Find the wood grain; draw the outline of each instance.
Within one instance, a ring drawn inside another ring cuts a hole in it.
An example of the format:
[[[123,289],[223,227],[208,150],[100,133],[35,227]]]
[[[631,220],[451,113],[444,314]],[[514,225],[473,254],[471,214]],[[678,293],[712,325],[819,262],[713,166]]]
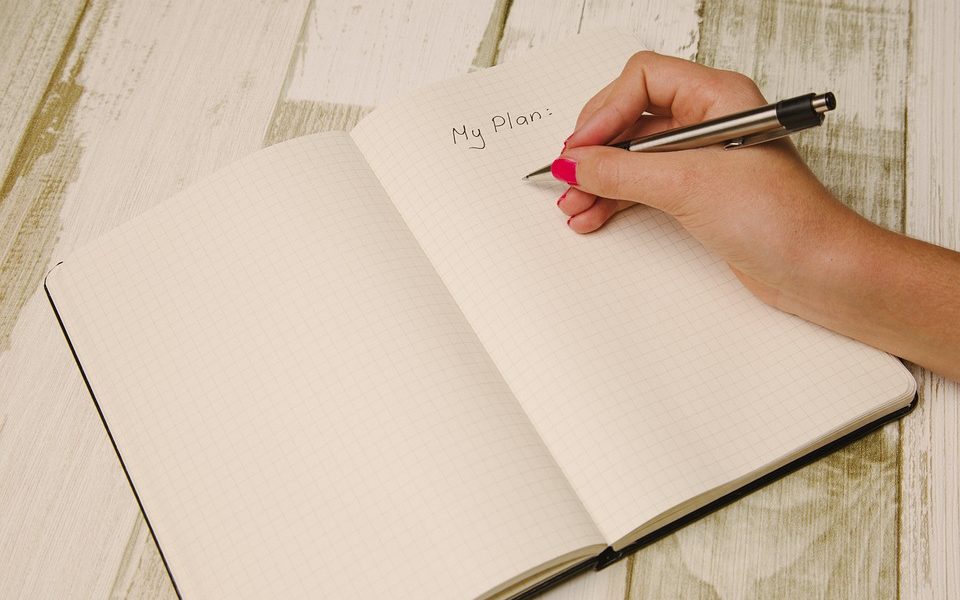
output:
[[[519,56],[525,50],[581,31],[610,26],[638,32],[655,50],[754,75],[769,98],[831,88],[841,102],[828,127],[796,138],[813,169],[851,206],[881,224],[955,248],[960,247],[957,116],[960,11],[954,2],[733,0],[722,2],[651,0],[486,0],[474,3],[360,2],[160,3],[97,0],[50,3],[16,0],[0,4],[0,235],[0,492],[0,597],[171,597],[174,593],[116,459],[37,284],[51,261],[215,169],[266,144],[317,131],[349,128],[378,102],[412,87]],[[840,597],[960,597],[959,386],[918,370],[922,402],[916,413],[895,425],[760,491],[596,575],[578,578],[546,595],[549,599]]]
[[[0,490],[0,564],[6,576],[0,576],[0,597],[104,597],[111,594],[168,597],[173,592],[166,577],[161,577],[156,551],[144,532],[139,511],[50,310],[37,286],[49,262],[177,191],[199,177],[260,147],[306,10],[307,2],[232,3],[227,1],[146,3],[91,1],[58,68],[27,129],[36,133],[24,150],[37,158],[10,185],[3,205],[28,206],[25,217],[4,220],[3,240],[16,239],[17,256],[1,274],[5,300],[18,295],[26,300],[16,312],[7,351],[0,356],[0,412],[4,417],[0,456]]]
[[[906,231],[909,235],[960,251],[960,119],[957,104],[960,93],[960,41],[960,6],[955,2],[912,2],[911,45],[907,103]],[[960,385],[915,367],[914,373],[920,383],[920,406],[901,425],[902,458],[901,469],[900,552],[900,597],[906,599],[960,597],[960,419]]]
[[[10,332],[20,309],[37,284],[45,263],[39,256],[48,254],[54,242],[55,230],[49,217],[58,207],[59,192],[75,173],[67,169],[29,186],[30,174],[48,160],[56,142],[66,137],[64,115],[70,114],[82,91],[75,79],[77,65],[81,63],[89,35],[85,35],[77,49],[80,24],[88,6],[80,3],[60,5],[56,4],[20,2],[7,8],[10,12],[0,28],[1,81],[7,81],[0,103],[0,168],[3,175],[0,185],[0,352],[8,348]],[[64,153],[77,152],[75,144],[64,144]]]
[[[0,174],[7,175],[23,138],[23,134],[48,86],[85,4],[84,0],[75,0],[53,3],[42,0],[10,0],[0,4]]]
[[[828,126],[793,136],[796,144],[812,169],[844,202],[875,222],[897,231],[903,231],[903,172],[905,139],[903,118],[906,98],[907,57],[905,51],[909,34],[909,8],[907,0],[857,0],[841,3],[829,1],[794,2],[782,0],[745,1],[741,0],[706,5],[698,62],[719,68],[739,70],[753,77],[769,100],[815,91],[833,91],[838,99],[838,109],[830,115]]]
[[[507,3],[502,0],[439,4],[423,0],[406,0],[398,3],[380,2],[348,5],[344,3],[311,4],[300,31],[297,46],[263,145],[268,145],[302,135],[331,130],[348,130],[377,104],[405,91],[460,74],[491,60],[496,44],[491,38],[499,35]]]
[[[686,58],[694,58],[699,38],[699,16],[700,6],[698,0],[636,0],[624,2],[570,0],[515,0],[511,6],[500,44],[499,61],[505,61],[529,48],[555,42],[578,33],[612,28],[635,33],[649,49]]]
[[[637,554],[630,598],[690,597],[695,598],[848,597],[891,598],[896,592],[898,434],[894,424],[749,496]],[[765,0],[705,4],[697,60],[705,64],[744,72],[753,77],[769,99],[816,91],[834,90],[841,106],[825,128],[796,136],[795,142],[813,170],[843,201],[875,221],[895,229],[902,228],[905,57],[889,51],[907,45],[909,13],[905,2],[802,3]]]

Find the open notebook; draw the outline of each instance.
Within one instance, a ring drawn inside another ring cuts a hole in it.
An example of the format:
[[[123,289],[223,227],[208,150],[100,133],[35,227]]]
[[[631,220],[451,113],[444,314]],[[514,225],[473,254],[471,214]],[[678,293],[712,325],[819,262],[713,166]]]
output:
[[[745,291],[726,266],[655,209],[632,207],[594,234],[579,235],[566,228],[554,204],[562,185],[530,185],[520,177],[554,157],[585,100],[614,77],[639,44],[633,37],[607,34],[577,38],[552,51],[535,51],[511,63],[442,83],[374,111],[351,132],[306,136],[258,152],[206,179],[66,258],[47,277],[46,288],[180,595],[190,598],[500,598],[527,595],[571,573],[606,564],[789,468],[910,409],[916,383],[896,358],[768,307]]]

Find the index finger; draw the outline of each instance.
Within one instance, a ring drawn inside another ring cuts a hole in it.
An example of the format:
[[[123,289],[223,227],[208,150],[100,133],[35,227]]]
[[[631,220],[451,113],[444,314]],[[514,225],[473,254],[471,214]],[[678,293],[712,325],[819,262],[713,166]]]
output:
[[[676,121],[684,125],[699,122],[731,111],[726,109],[732,107],[741,109],[763,104],[763,98],[753,81],[741,74],[710,68],[687,60],[662,55],[649,51],[642,51],[631,56],[619,77],[606,88],[603,97],[599,94],[594,98],[600,102],[593,108],[593,113],[581,123],[567,141],[567,147],[606,144],[636,123],[645,111],[660,115],[672,116]]]

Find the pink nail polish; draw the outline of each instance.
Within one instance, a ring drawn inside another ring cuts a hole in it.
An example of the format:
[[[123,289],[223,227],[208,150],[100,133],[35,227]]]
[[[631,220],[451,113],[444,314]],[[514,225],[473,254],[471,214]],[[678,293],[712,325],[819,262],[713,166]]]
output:
[[[554,177],[563,181],[573,186],[577,186],[576,171],[576,162],[570,159],[564,158],[558,158],[551,164],[551,172]]]
[[[560,204],[562,200],[566,197],[567,193],[568,192],[564,192],[558,199],[555,204],[559,207]]]

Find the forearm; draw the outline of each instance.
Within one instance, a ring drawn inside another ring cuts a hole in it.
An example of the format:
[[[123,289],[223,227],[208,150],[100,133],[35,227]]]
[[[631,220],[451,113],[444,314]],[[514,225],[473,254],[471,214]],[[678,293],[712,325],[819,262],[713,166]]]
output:
[[[782,293],[778,301],[781,308],[833,330],[887,351],[955,380],[960,380],[960,253],[896,234],[857,217],[837,229],[833,239],[820,248],[808,265],[808,272],[799,285]]]

